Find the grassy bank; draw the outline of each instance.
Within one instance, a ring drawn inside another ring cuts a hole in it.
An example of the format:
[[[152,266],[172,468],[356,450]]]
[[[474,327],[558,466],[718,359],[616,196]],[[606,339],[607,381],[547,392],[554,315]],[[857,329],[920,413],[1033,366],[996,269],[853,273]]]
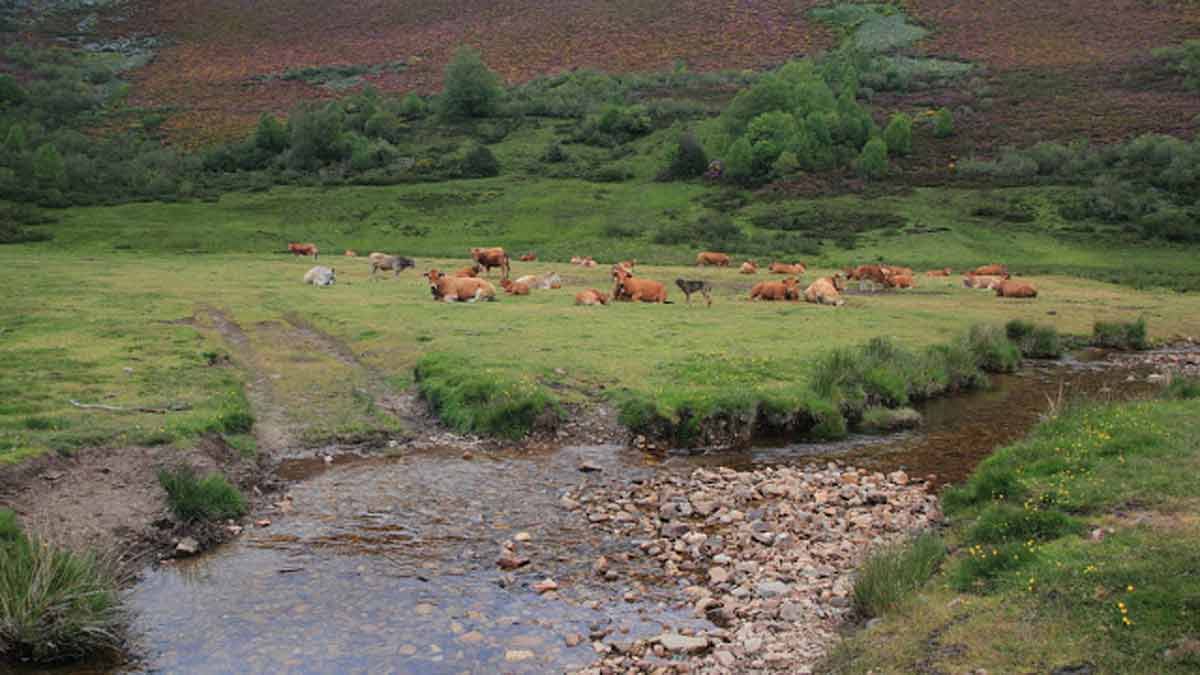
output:
[[[1036,301],[996,299],[990,292],[965,290],[955,279],[924,279],[911,291],[850,296],[846,308],[746,301],[750,285],[759,279],[727,270],[639,265],[638,274],[669,283],[678,276],[713,282],[715,307],[688,307],[676,291],[673,305],[619,304],[595,309],[572,305],[573,289],[611,287],[605,268],[586,270],[559,263],[514,263],[514,275],[558,270],[566,288],[476,305],[433,303],[422,279],[410,270],[397,279],[370,281],[365,260],[328,256],[338,272],[337,286],[318,290],[299,281],[313,261],[275,253],[181,255],[23,245],[0,248],[0,280],[13,292],[0,311],[0,352],[6,401],[0,408],[0,462],[87,446],[159,443],[189,444],[198,434],[216,431],[239,440],[247,415],[285,431],[296,444],[317,445],[332,439],[373,438],[404,426],[376,402],[411,387],[416,363],[428,353],[456,354],[495,370],[499,379],[532,382],[566,405],[631,395],[671,418],[683,410],[729,408],[760,403],[777,412],[812,407],[811,385],[819,357],[837,347],[861,345],[881,335],[914,352],[949,342],[977,323],[999,325],[1016,318],[1075,335],[1090,335],[1095,321],[1146,317],[1150,340],[1200,333],[1200,298],[1161,290],[1144,291],[1067,277],[1032,277],[1042,293]],[[179,407],[168,412],[115,412],[74,407],[70,401],[120,406]],[[465,254],[455,259],[418,258],[418,271],[433,266],[455,269],[466,263]],[[806,278],[830,272],[817,267]],[[250,404],[242,390],[252,384]]]
[[[1049,672],[1061,667],[1089,664],[1099,673],[1193,673],[1200,662],[1196,639],[1200,626],[1200,551],[1194,544],[1200,532],[1200,488],[1192,478],[1200,464],[1200,431],[1193,422],[1200,413],[1200,400],[1190,399],[1074,407],[1038,427],[1026,440],[996,452],[983,463],[966,483],[946,492],[943,502],[950,524],[944,535],[953,552],[936,576],[902,599],[870,606],[883,621],[847,640],[824,666],[828,673],[904,673],[926,669],[957,673],[981,667],[992,672]],[[881,583],[871,571],[864,568],[865,592]]]

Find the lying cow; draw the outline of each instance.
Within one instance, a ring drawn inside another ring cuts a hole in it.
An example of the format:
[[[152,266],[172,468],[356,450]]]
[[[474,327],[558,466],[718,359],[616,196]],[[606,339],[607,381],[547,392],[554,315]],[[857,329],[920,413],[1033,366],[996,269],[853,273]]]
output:
[[[614,289],[612,296],[614,300],[637,301],[659,303],[667,303],[667,292],[665,286],[661,283],[653,280],[634,278],[631,273],[619,266],[614,266],[613,275],[615,279]]]
[[[500,282],[501,287],[508,293],[514,295],[530,295],[530,286],[519,281],[515,282],[508,279],[502,279]]]
[[[527,253],[522,255],[519,259],[524,262],[536,261],[537,257],[536,253],[532,252]]]
[[[1005,276],[1006,278],[1009,274],[1008,269],[1006,265],[994,263],[978,267],[970,273],[976,275]]]
[[[295,256],[312,256],[316,260],[319,256],[319,249],[314,243],[288,243],[288,251]]]
[[[357,257],[357,252],[353,250],[347,249],[344,253],[345,258],[346,257]]]
[[[378,252],[371,252],[368,257],[370,264],[370,276],[373,278],[378,271],[383,271],[392,270],[394,273],[394,277],[398,277],[399,273],[404,269],[414,267],[414,261],[408,258],[401,256],[396,256]]]
[[[472,257],[481,268],[490,274],[490,270],[494,267],[501,268],[504,278],[509,277],[510,267],[510,260],[508,255],[502,247],[481,248],[476,247],[471,249],[471,253]]]
[[[721,267],[727,267],[730,263],[730,257],[726,254],[718,252],[701,252],[697,255],[696,262],[696,266],[704,266],[713,265]]]
[[[797,276],[803,275],[807,269],[804,263],[796,263],[792,264],[776,262],[772,262],[769,268],[769,272],[777,274],[783,274]]]
[[[477,277],[482,268],[477,264],[460,269],[455,272],[455,277],[462,278],[470,278]]]
[[[315,266],[308,271],[304,276],[303,280],[305,284],[311,284],[318,287],[323,287],[335,285],[335,269],[322,266]]]
[[[751,261],[746,261],[742,263],[739,272],[742,274],[751,275],[756,274],[758,270],[756,264]]]
[[[823,277],[812,283],[804,292],[805,300],[810,303],[837,306],[841,306],[846,303],[840,294],[844,287],[840,276],[836,275],[832,277]]]
[[[562,287],[562,278],[555,272],[550,272],[543,275],[526,275],[521,277],[516,280],[517,283],[524,283],[532,289],[558,289]]]
[[[909,274],[890,274],[885,277],[885,282],[888,287],[893,288],[911,288],[915,287],[915,282],[913,276]]]
[[[482,299],[489,301],[495,301],[495,288],[485,280],[471,277],[465,278],[449,277],[434,268],[422,275],[429,281],[432,296],[435,300],[449,302],[475,302]]]
[[[608,296],[604,293],[595,289],[587,289],[577,293],[575,297],[575,304],[584,306],[601,305],[606,305],[608,301]]]
[[[885,277],[897,275],[906,276],[914,276],[914,272],[911,268],[898,266],[884,265],[880,265],[880,271]]]
[[[1029,283],[1010,280],[994,281],[989,287],[995,290],[997,297],[1020,298],[1036,298],[1038,293],[1035,287]]]
[[[952,273],[952,269],[948,267],[938,270],[931,270],[926,272],[925,275],[927,277],[949,277]]]
[[[765,281],[755,284],[750,293],[750,300],[779,301],[797,301],[799,296],[798,280],[794,277],[790,277],[781,281]]]

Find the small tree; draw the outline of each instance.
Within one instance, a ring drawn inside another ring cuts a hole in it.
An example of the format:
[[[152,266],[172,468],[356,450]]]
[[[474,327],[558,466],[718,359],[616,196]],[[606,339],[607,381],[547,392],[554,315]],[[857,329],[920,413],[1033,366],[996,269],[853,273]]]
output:
[[[911,153],[912,143],[912,118],[903,113],[898,113],[892,116],[883,134],[883,139],[889,151],[897,155],[907,155]]]
[[[800,162],[796,154],[790,151],[783,151],[774,163],[772,168],[773,172],[776,176],[783,177],[793,175],[800,171],[801,167]]]
[[[64,161],[54,144],[44,144],[37,149],[34,156],[34,173],[40,183],[46,186],[59,187],[65,184],[66,172]]]
[[[742,137],[730,146],[726,156],[724,176],[734,182],[746,184],[754,181],[754,154],[748,138]]]
[[[369,118],[365,124],[364,129],[367,135],[371,137],[389,140],[393,140],[397,137],[400,126],[399,120],[395,114],[382,110],[375,113]]]
[[[4,152],[13,158],[25,151],[27,144],[27,138],[23,126],[19,124],[14,124],[9,130],[4,143]]]
[[[418,118],[424,116],[428,111],[428,107],[424,99],[415,93],[410,93],[400,102],[399,114],[407,118],[412,119]]]
[[[888,146],[882,138],[873,138],[865,144],[857,161],[856,167],[859,174],[867,178],[875,179],[883,177],[887,173],[888,165]]]
[[[498,107],[502,92],[498,78],[483,62],[479,51],[464,45],[458,49],[445,72],[445,84],[442,99],[442,113],[449,118],[464,118],[485,117],[494,113]]]
[[[474,145],[465,155],[462,162],[462,176],[469,178],[480,178],[497,176],[500,172],[500,165],[493,153],[485,145]]]
[[[937,111],[934,117],[934,135],[939,138],[945,138],[954,135],[954,122],[952,112],[947,108],[943,107]]]
[[[709,161],[704,148],[691,130],[682,133],[679,139],[678,145],[670,163],[669,172],[672,178],[694,178],[703,175],[708,167]]]
[[[264,113],[260,118],[255,134],[254,142],[257,147],[273,154],[277,154],[287,149],[288,145],[288,135],[287,128],[279,120],[269,113]]]

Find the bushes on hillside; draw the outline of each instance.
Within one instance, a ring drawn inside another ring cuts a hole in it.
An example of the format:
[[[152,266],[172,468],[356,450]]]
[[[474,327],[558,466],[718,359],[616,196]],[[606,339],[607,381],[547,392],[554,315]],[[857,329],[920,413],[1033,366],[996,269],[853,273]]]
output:
[[[883,133],[883,139],[889,152],[898,155],[907,155],[911,153],[912,147],[912,118],[905,113],[898,113],[893,115]]]
[[[674,150],[664,177],[671,179],[684,179],[700,177],[706,172],[709,164],[708,156],[703,146],[691,130],[682,133]]]
[[[479,51],[470,47],[464,46],[459,48],[445,70],[444,91],[441,97],[441,114],[450,119],[458,119],[486,117],[498,111],[503,92],[499,79],[484,63]]]

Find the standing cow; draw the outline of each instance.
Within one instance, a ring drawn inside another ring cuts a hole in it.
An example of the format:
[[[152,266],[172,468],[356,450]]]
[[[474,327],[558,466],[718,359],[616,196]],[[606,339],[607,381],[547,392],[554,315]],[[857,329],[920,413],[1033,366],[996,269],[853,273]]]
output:
[[[503,274],[503,278],[508,278],[510,271],[510,260],[508,255],[502,247],[497,247],[483,248],[475,247],[470,250],[472,257],[480,267],[484,269],[488,274],[493,267],[501,268]]]

